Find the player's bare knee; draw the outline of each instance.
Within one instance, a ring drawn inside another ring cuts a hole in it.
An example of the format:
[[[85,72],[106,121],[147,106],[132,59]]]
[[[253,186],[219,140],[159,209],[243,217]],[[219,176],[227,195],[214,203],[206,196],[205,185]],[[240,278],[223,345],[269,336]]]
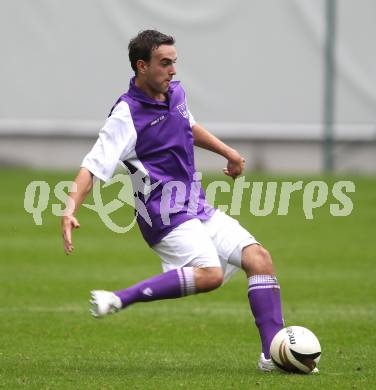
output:
[[[209,269],[211,270],[207,272],[206,279],[206,283],[207,291],[210,291],[215,289],[221,286],[223,282],[224,278],[223,271],[220,267],[215,267]]]
[[[224,280],[224,274],[222,268],[217,268],[215,272],[211,275],[210,280],[211,278],[211,285],[212,289],[215,289],[219,287],[223,284]]]
[[[224,276],[222,268],[218,267],[212,267],[208,268],[202,268],[196,270],[196,287],[199,292],[206,292],[211,291],[221,286],[224,280]]]
[[[245,271],[248,276],[258,274],[274,274],[272,259],[271,255],[265,248],[260,245],[252,245],[243,249],[242,258],[242,267]]]

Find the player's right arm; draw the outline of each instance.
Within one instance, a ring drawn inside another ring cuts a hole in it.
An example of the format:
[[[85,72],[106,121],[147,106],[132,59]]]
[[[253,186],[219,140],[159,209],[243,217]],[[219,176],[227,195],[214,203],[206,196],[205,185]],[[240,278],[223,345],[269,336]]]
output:
[[[72,252],[74,248],[72,242],[72,230],[81,227],[75,215],[88,194],[91,190],[93,185],[93,176],[91,172],[86,168],[82,167],[74,181],[74,186],[76,191],[70,192],[68,200],[64,214],[61,219],[61,226],[65,252],[68,256]]]
[[[98,179],[107,182],[112,176],[116,168],[118,161],[123,161],[135,155],[134,149],[137,137],[129,107],[127,103],[121,101],[114,109],[111,115],[106,121],[99,134],[97,141],[91,150],[85,157],[81,164],[81,168],[74,182],[76,187],[70,192],[66,209],[61,221],[63,239],[65,253],[69,254],[73,251],[72,236],[72,229],[81,227],[75,215],[79,208],[92,188],[94,175]]]

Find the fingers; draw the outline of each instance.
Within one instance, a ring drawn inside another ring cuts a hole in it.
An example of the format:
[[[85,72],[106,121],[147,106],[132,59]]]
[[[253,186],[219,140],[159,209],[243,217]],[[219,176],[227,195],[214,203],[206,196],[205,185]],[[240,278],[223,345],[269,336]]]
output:
[[[242,174],[243,170],[243,168],[241,167],[229,167],[227,168],[223,168],[223,173],[228,176],[233,177],[231,178],[235,179],[240,175]]]
[[[62,236],[64,244],[64,250],[67,255],[68,255],[73,251],[74,247],[72,243],[72,228],[76,229],[80,227],[80,225],[76,218],[72,216],[65,216],[67,217],[63,217],[62,222]]]
[[[224,174],[230,177],[234,178],[238,175],[234,175],[232,168],[230,171],[228,168],[223,168],[223,170]]]
[[[71,239],[71,228],[69,225],[68,227],[64,229],[63,233],[64,249],[65,253],[68,255],[72,252],[74,248]]]
[[[64,250],[66,254],[67,255],[71,254],[74,248],[72,244],[64,244]]]
[[[234,173],[229,171],[227,168],[223,168],[223,170],[224,174],[234,179],[238,176],[238,174],[234,174]]]
[[[80,225],[76,218],[73,218],[71,222],[74,228],[80,228]]]

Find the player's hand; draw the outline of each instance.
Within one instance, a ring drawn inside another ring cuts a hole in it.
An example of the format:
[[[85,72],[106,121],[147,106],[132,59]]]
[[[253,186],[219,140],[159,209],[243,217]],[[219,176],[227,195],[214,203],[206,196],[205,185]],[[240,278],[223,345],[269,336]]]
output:
[[[223,169],[224,174],[233,178],[234,179],[240,175],[241,175],[244,169],[245,163],[245,159],[236,151],[234,150],[233,149],[228,158],[228,162],[227,167]]]
[[[72,252],[74,248],[72,242],[72,229],[74,228],[76,229],[80,227],[80,225],[78,221],[74,216],[70,215],[66,216],[63,216],[61,220],[62,236],[64,244],[64,250],[67,255],[68,255]]]

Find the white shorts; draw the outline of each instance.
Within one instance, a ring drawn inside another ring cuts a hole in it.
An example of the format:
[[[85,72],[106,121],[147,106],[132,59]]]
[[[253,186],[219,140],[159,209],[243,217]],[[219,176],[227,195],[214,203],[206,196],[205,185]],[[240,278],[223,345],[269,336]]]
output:
[[[240,225],[238,221],[217,209],[209,220],[203,222],[198,219],[192,219],[178,226],[153,247],[153,248],[162,260],[162,267],[164,272],[185,266],[191,266],[200,268],[211,267],[222,267],[225,275],[225,280],[227,280],[237,271],[241,268],[241,261],[242,249],[247,246],[258,243],[252,235]]]

